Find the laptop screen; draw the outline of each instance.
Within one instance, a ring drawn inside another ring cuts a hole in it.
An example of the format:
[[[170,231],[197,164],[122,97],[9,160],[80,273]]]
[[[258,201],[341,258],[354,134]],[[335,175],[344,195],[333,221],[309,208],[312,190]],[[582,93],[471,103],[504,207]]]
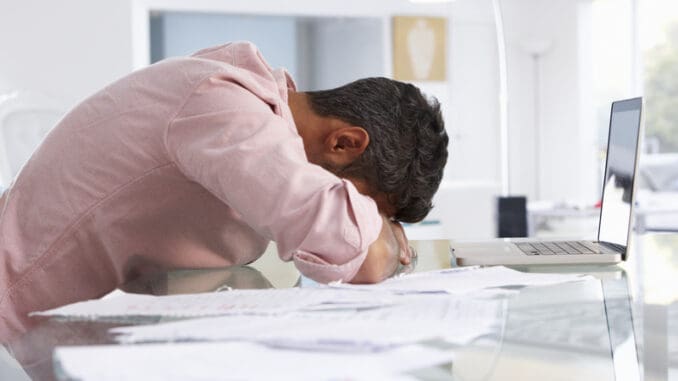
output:
[[[631,217],[631,205],[633,197],[636,164],[639,139],[642,98],[636,98],[627,100],[613,102],[612,107],[610,121],[605,175],[603,182],[602,203],[600,216],[598,240],[623,246],[627,246],[627,242]]]

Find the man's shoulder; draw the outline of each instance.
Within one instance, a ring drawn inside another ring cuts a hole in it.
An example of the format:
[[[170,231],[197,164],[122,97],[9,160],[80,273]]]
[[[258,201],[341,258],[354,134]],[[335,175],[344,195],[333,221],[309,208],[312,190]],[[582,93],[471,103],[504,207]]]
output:
[[[254,44],[248,41],[239,41],[235,42],[231,42],[215,46],[202,49],[190,55],[190,57],[217,61],[238,67],[256,57],[262,61],[264,65],[268,65],[263,59],[259,50]]]
[[[286,102],[288,88],[295,88],[294,81],[281,69],[275,70],[270,67],[259,50],[253,43],[246,41],[240,41],[203,49],[184,59],[201,62],[217,70],[210,76],[215,79],[207,87],[218,86],[228,86],[229,81],[249,94],[241,94],[244,99],[247,95],[274,108],[279,107]]]

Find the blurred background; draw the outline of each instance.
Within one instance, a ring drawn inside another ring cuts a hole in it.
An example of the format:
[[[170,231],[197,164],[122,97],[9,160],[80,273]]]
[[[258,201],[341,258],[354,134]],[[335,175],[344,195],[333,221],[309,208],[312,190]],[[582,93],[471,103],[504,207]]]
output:
[[[463,241],[497,237],[497,196],[525,196],[528,226],[525,235],[549,237],[595,237],[611,101],[638,96],[646,97],[645,126],[636,230],[678,231],[678,3],[672,0],[464,0],[448,1],[366,0],[290,1],[263,0],[237,1],[213,0],[69,0],[0,1],[0,188],[6,188],[37,144],[65,112],[92,93],[129,72],[168,57],[189,54],[199,49],[233,40],[249,40],[257,44],[272,67],[286,67],[302,90],[329,88],[366,76],[385,76],[412,82],[441,102],[450,139],[451,154],[433,212],[422,224],[406,226],[411,239],[455,238]]]

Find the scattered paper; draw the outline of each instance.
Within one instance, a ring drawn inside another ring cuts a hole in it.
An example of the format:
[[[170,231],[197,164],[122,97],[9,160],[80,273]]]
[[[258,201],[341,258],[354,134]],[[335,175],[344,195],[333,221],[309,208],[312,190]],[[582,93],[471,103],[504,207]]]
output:
[[[132,294],[125,293],[111,298],[80,302],[42,312],[34,312],[30,315],[67,317],[73,319],[92,319],[131,316],[157,316],[181,318],[242,314],[253,315],[274,315],[297,311],[312,310],[363,309],[380,307],[392,303],[392,297],[386,293],[376,294],[357,291],[351,292],[327,288],[304,289],[300,288],[288,288],[290,289],[234,290],[224,292],[159,296]]]
[[[376,351],[388,349],[395,346],[439,339],[456,344],[465,344],[478,337],[499,330],[504,321],[507,301],[500,299],[479,299],[465,298],[442,294],[413,296],[405,295],[399,296],[391,306],[363,311],[298,313],[279,316],[275,318],[256,316],[230,316],[189,320],[159,324],[113,328],[111,332],[118,335],[115,340],[125,343],[190,341],[216,341],[239,340],[257,342],[279,347],[303,349],[346,351]]]
[[[57,347],[54,354],[55,371],[60,379],[87,381],[108,381],[145,380],[149,381],[198,380],[370,380],[394,380],[401,373],[451,362],[452,354],[448,351],[416,345],[403,346],[391,350],[371,353],[355,353],[307,352],[277,349],[246,342],[230,342],[226,343],[201,343],[100,346]]]
[[[399,302],[382,308],[362,311],[356,314],[350,314],[351,317],[365,320],[370,319],[377,321],[403,321],[403,327],[419,327],[429,324],[442,329],[441,336],[446,342],[461,345],[467,344],[480,336],[492,333],[499,333],[507,318],[508,301],[515,293],[496,293],[494,298],[488,298],[489,293],[481,293],[482,297],[476,295],[418,294],[414,295],[410,294],[402,295],[408,302]]]
[[[157,316],[181,318],[242,314],[271,315],[302,311],[318,311],[344,309],[351,310],[383,307],[394,303],[392,293],[443,293],[456,294],[473,292],[475,298],[484,294],[492,297],[507,292],[500,287],[518,287],[554,284],[591,278],[578,275],[522,273],[502,266],[484,268],[458,268],[411,274],[389,279],[376,285],[358,285],[335,283],[328,287],[254,290],[233,290],[225,292],[158,296],[121,293],[114,297],[76,303],[46,311],[32,313],[32,315],[68,317],[74,319],[95,319],[104,317],[145,316]],[[369,289],[370,293],[359,292]]]
[[[397,346],[441,338],[443,332],[442,325],[434,320],[430,324],[412,329],[401,321],[385,321],[358,319],[336,320],[314,314],[308,314],[301,316],[280,316],[275,318],[256,316],[231,316],[212,318],[195,319],[155,325],[122,327],[110,331],[121,335],[115,339],[123,343],[148,342],[197,341],[245,341],[256,342],[276,347],[310,350],[365,352],[381,351]]]
[[[454,294],[467,293],[487,289],[511,287],[542,286],[589,279],[593,277],[576,274],[558,274],[526,273],[510,269],[503,266],[481,267],[473,266],[407,274],[386,280],[378,284],[370,285],[357,285],[341,283],[333,283],[329,285],[336,288],[359,290],[388,291],[399,293],[447,293]]]
[[[162,324],[116,328],[111,330],[122,343],[148,343],[141,345],[66,347],[57,348],[54,358],[59,378],[84,380],[209,380],[213,379],[378,380],[410,379],[404,372],[446,363],[452,360],[450,352],[421,344],[435,339],[462,345],[486,334],[499,334],[506,321],[508,299],[520,287],[549,285],[591,278],[578,275],[524,273],[499,266],[482,268],[458,268],[410,274],[388,280],[376,285],[333,284],[329,287],[255,290],[235,290],[217,293],[163,296],[121,294],[107,299],[82,302],[35,314],[50,316],[92,319],[121,316],[156,316],[193,319]]]

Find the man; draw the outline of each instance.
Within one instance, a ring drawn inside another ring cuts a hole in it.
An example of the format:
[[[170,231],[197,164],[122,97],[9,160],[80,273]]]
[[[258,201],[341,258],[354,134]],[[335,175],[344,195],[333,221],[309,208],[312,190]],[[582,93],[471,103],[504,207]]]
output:
[[[101,296],[121,284],[152,271],[180,268],[199,268],[246,264],[262,255],[270,239],[275,241],[282,260],[293,260],[300,272],[318,281],[377,282],[394,273],[399,263],[408,264],[411,256],[399,221],[418,222],[428,213],[447,158],[447,138],[437,102],[429,103],[414,86],[380,78],[365,79],[330,91],[301,93],[283,70],[271,70],[253,44],[234,43],[201,51],[190,57],[165,60],[115,82],[81,103],[53,129],[0,200],[0,343],[28,328],[27,313]]]

